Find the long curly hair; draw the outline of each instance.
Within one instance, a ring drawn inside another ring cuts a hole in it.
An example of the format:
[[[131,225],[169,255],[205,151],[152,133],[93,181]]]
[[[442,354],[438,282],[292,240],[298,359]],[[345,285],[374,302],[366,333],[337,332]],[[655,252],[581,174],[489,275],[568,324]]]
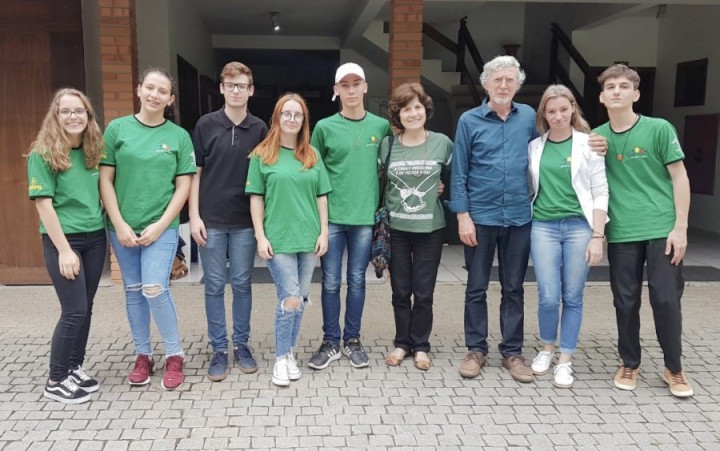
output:
[[[39,153],[54,172],[63,172],[71,167],[70,152],[71,146],[70,139],[59,121],[58,114],[60,100],[64,96],[74,96],[80,99],[87,111],[87,125],[82,134],[82,141],[87,169],[97,168],[102,155],[104,144],[102,133],[96,119],[96,113],[87,96],[77,89],[71,88],[63,88],[56,91],[41,126],[36,138],[30,146],[29,152],[26,156],[33,152]]]
[[[303,169],[308,169],[313,167],[317,162],[317,155],[310,144],[309,117],[309,112],[306,104],[303,98],[299,94],[293,93],[286,93],[277,101],[272,115],[270,128],[267,136],[251,153],[250,157],[255,156],[259,157],[264,164],[271,165],[276,162],[279,154],[280,146],[280,136],[281,130],[280,125],[281,117],[280,119],[281,111],[285,103],[292,100],[300,104],[304,117],[302,126],[298,134],[295,149],[295,158],[303,164]]]

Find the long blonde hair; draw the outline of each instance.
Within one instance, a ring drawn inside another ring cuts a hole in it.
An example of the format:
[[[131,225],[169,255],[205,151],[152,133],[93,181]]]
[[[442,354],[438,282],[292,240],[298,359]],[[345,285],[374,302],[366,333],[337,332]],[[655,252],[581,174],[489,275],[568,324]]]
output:
[[[573,107],[573,112],[570,124],[575,130],[586,133],[590,133],[591,129],[588,123],[583,117],[582,112],[573,95],[569,88],[563,85],[558,84],[547,87],[543,94],[538,107],[536,119],[536,128],[542,135],[549,130],[549,125],[544,116],[547,102],[551,99],[561,97],[567,98]]]
[[[96,114],[87,96],[77,89],[69,88],[63,88],[56,91],[41,126],[36,138],[30,146],[29,152],[26,156],[33,152],[39,153],[54,172],[61,172],[71,168],[70,152],[71,146],[70,139],[58,119],[59,101],[64,96],[74,96],[80,99],[87,111],[87,125],[82,134],[82,141],[86,164],[86,169],[97,168],[102,154],[104,143],[101,130],[96,120]]]
[[[272,116],[270,128],[266,137],[253,151],[250,155],[259,157],[264,164],[271,165],[276,162],[279,154],[280,146],[280,120],[281,110],[285,103],[292,100],[300,104],[304,116],[302,126],[298,134],[295,149],[295,158],[303,164],[303,169],[308,169],[313,167],[317,162],[317,155],[310,144],[309,117],[309,111],[303,98],[299,94],[293,93],[286,93],[276,103]]]

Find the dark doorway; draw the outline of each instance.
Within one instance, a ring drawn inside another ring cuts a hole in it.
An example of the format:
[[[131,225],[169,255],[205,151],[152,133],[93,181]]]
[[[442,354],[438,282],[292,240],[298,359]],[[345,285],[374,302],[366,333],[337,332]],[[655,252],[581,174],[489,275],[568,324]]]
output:
[[[249,103],[249,110],[255,115],[268,122],[271,116],[276,101],[283,94],[290,91],[298,93],[304,97],[308,105],[311,128],[319,120],[337,112],[337,106],[331,99],[333,94],[334,74],[340,60],[340,51],[270,50],[246,49],[215,49],[215,60],[218,64],[217,74],[219,74],[223,66],[230,61],[238,61],[247,65],[253,72],[255,92]]]

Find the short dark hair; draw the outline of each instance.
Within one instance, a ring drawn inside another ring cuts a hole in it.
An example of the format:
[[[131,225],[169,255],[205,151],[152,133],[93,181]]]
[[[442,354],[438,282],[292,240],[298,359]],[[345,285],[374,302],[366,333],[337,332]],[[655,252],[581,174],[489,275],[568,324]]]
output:
[[[623,64],[614,64],[605,69],[598,78],[601,89],[604,89],[604,82],[612,78],[624,77],[633,83],[634,89],[638,91],[640,83],[640,76],[636,71]]]
[[[400,110],[417,97],[420,102],[425,107],[426,113],[426,120],[431,119],[433,112],[433,104],[432,99],[425,91],[421,84],[416,82],[408,82],[400,85],[394,90],[388,102],[388,112],[389,118],[393,126],[401,130],[405,130],[400,120]]]

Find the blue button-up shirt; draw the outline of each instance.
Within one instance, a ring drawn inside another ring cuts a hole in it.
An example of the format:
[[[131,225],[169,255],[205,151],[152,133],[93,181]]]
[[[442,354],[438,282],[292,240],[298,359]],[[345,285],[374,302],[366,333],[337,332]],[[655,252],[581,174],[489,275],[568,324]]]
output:
[[[530,106],[513,102],[508,118],[503,121],[487,104],[486,99],[481,105],[461,115],[458,124],[453,148],[450,209],[455,212],[468,212],[475,224],[490,226],[518,226],[526,224],[531,221],[531,201],[528,184],[528,143],[539,135],[535,128],[536,113]]]

